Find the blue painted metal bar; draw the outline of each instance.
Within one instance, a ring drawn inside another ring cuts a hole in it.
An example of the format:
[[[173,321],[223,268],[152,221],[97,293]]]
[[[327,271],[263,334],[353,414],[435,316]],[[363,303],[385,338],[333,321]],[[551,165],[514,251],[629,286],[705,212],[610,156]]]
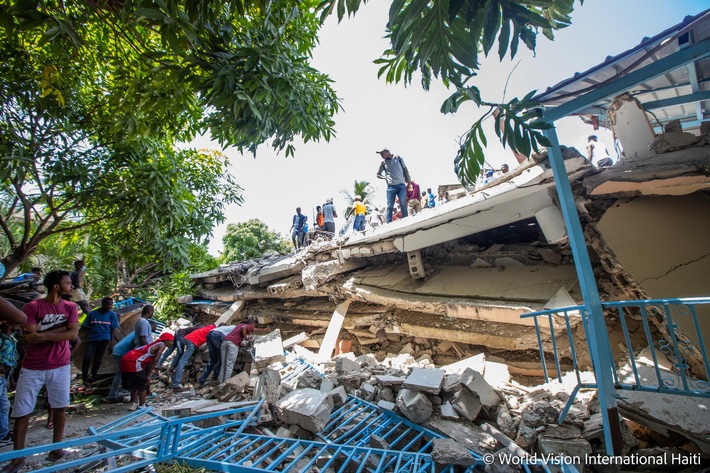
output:
[[[561,208],[567,229],[581,291],[589,317],[589,326],[588,337],[590,353],[598,386],[598,394],[605,432],[605,442],[607,454],[621,454],[622,442],[618,411],[611,375],[613,359],[608,345],[608,339],[601,302],[575,203],[555,129],[544,130],[545,135],[553,144],[548,150],[549,161],[552,168]]]
[[[649,110],[678,105],[681,105],[694,102],[708,100],[710,99],[710,91],[703,91],[680,96],[671,97],[664,99],[643,103],[644,109]]]
[[[617,95],[639,84],[694,61],[698,61],[710,56],[710,37],[692,45],[684,48],[652,63],[593,90],[552,109],[545,111],[542,119],[550,123],[566,116],[571,115],[585,107]],[[556,181],[558,176],[555,174]]]

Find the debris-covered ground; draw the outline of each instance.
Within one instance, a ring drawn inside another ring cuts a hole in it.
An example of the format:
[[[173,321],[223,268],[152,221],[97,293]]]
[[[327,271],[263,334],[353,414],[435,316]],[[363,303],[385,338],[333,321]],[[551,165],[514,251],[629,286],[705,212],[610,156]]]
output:
[[[314,353],[296,344],[284,351],[279,330],[255,337],[255,358],[249,373],[242,371],[223,384],[175,393],[168,388],[165,375],[154,381],[149,406],[163,415],[184,417],[231,409],[248,401],[265,399],[258,421],[246,428],[243,433],[306,441],[337,443],[350,441],[375,449],[406,450],[430,455],[434,462],[463,468],[478,464],[476,471],[523,471],[522,462],[511,458],[527,458],[531,465],[541,458],[579,459],[578,471],[650,471],[647,467],[584,466],[582,459],[605,454],[600,410],[593,390],[581,390],[561,426],[556,423],[578,380],[570,375],[546,384],[528,385],[512,379],[506,364],[481,354],[460,359],[447,365],[435,366],[429,354],[416,351],[388,355],[379,361],[373,353],[358,356],[346,352],[320,363]],[[667,456],[670,460],[659,471],[694,472],[708,466],[707,459],[693,443],[677,434],[664,436],[630,420],[622,423],[624,454],[640,457],[635,464],[648,465],[651,460]],[[87,408],[74,408],[68,418],[66,439],[85,435],[88,426],[100,426],[128,414],[128,404],[100,404]],[[419,440],[398,443],[392,432],[378,426],[374,416],[383,414],[423,429]],[[38,416],[28,435],[28,446],[47,443],[49,436],[44,416]],[[108,465],[101,461],[87,471],[109,471],[116,465],[124,465],[134,460],[124,455]],[[91,456],[100,450],[95,444],[73,450],[68,459]],[[41,456],[28,459],[25,471],[33,471],[45,465]],[[199,352],[192,367],[197,372],[203,355]],[[308,471],[320,471],[315,462]],[[434,438],[425,432],[436,432]]]

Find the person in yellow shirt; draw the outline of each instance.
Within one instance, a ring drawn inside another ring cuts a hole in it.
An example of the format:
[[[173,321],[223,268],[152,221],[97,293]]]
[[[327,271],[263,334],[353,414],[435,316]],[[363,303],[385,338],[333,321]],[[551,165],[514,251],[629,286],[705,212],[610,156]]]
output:
[[[367,210],[365,204],[362,203],[362,197],[358,195],[355,198],[354,206],[350,211],[355,213],[355,219],[353,225],[353,231],[365,231],[365,223]],[[350,217],[348,215],[346,218]]]

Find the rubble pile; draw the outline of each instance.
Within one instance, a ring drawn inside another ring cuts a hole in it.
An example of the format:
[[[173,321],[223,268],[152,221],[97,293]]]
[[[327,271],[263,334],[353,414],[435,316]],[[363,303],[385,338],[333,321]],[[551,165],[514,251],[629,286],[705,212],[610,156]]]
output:
[[[315,354],[297,344],[283,354],[280,332],[274,331],[255,339],[255,362],[249,375],[244,370],[222,385],[175,395],[179,398],[200,398],[181,405],[170,405],[164,415],[189,415],[233,407],[241,402],[264,399],[260,418],[254,432],[286,438],[319,441],[358,435],[359,423],[346,423],[339,408],[355,398],[392,413],[443,437],[426,448],[434,460],[443,464],[470,465],[475,463],[475,455],[498,454],[498,463],[490,466],[488,471],[515,471],[501,459],[503,454],[525,457],[548,454],[582,458],[587,454],[604,454],[601,415],[593,391],[581,390],[562,425],[557,423],[577,381],[573,376],[535,387],[527,387],[512,380],[505,364],[480,354],[437,368],[426,355],[416,359],[409,353],[389,354],[380,360],[372,354],[356,356],[348,352],[320,362]],[[649,432],[633,422],[623,423],[624,452],[653,455],[660,448],[647,440],[639,442],[636,437],[648,439]],[[388,441],[374,433],[368,435],[369,446],[388,450]],[[676,444],[670,451],[690,454],[698,451],[689,446]]]

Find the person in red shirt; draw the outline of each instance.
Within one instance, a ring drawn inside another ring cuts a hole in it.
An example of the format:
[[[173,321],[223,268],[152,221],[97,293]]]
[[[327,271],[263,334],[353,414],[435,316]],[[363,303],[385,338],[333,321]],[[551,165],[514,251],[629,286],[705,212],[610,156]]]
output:
[[[131,403],[129,409],[134,410],[145,405],[146,398],[150,377],[161,355],[166,347],[170,347],[174,340],[174,336],[169,333],[163,333],[156,341],[130,351],[123,356],[120,361],[120,368],[124,388],[130,391],[131,395]]]
[[[223,339],[221,347],[221,355],[222,363],[219,376],[219,382],[223,383],[230,378],[237,358],[239,348],[248,335],[253,332],[254,326],[250,319],[238,325]]]
[[[68,271],[52,271],[46,275],[43,284],[48,290],[46,298],[29,302],[22,309],[27,318],[26,324],[21,326],[26,349],[22,364],[22,369],[18,379],[12,412],[12,416],[15,420],[13,440],[15,450],[25,449],[25,441],[30,416],[34,410],[39,390],[45,385],[53,416],[53,443],[62,442],[66,416],[65,410],[71,400],[69,394],[71,377],[70,354],[70,341],[77,337],[79,328],[77,305],[61,298],[71,293],[72,283]],[[16,458],[5,468],[15,472],[24,465],[24,458]],[[51,461],[55,461],[65,456],[67,451],[59,449],[50,452],[47,458]]]
[[[187,363],[196,349],[206,343],[208,333],[217,327],[213,324],[211,324],[194,331],[184,337],[183,341],[184,349],[183,353],[175,369],[175,373],[170,387],[175,391],[182,391],[181,381],[184,368]]]

